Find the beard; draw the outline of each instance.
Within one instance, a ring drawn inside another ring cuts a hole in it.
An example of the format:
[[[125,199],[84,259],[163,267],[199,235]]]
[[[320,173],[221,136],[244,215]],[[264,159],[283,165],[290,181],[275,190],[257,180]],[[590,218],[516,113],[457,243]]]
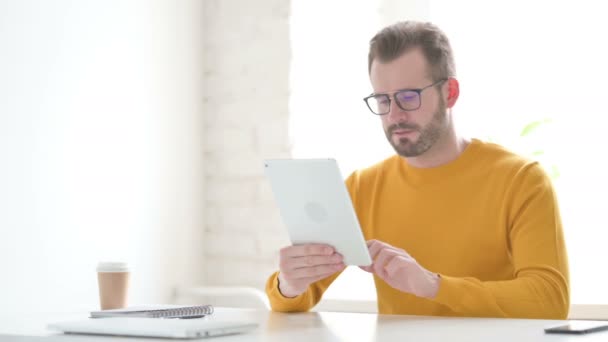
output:
[[[438,109],[433,115],[432,121],[422,127],[414,124],[404,123],[400,123],[389,126],[385,131],[386,137],[396,152],[398,154],[403,157],[416,157],[421,155],[432,147],[439,139],[445,130],[446,114],[446,106],[442,97],[439,101]],[[416,140],[412,140],[406,137],[396,138],[399,141],[395,142],[392,137],[393,132],[398,129],[410,130],[418,132],[418,137]]]

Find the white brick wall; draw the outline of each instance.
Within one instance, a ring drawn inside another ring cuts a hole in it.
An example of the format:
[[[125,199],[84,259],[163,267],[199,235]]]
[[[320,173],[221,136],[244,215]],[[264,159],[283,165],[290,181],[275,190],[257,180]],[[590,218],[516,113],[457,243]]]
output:
[[[205,5],[205,151],[205,185],[206,197],[205,214],[206,220],[204,249],[207,285],[238,285],[262,288],[267,277],[278,265],[278,249],[288,243],[288,239],[268,185],[263,174],[262,159],[289,156],[288,119],[290,46],[289,39],[289,19],[290,1],[278,0],[245,1],[227,0],[206,0]]]

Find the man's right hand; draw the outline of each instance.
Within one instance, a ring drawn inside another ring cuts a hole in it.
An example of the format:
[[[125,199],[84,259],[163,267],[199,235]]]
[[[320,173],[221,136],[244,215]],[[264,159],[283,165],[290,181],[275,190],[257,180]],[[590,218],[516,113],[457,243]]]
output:
[[[279,275],[278,274],[279,286],[279,290],[284,297],[295,297],[306,291],[310,284],[327,277],[335,273],[344,269],[343,258],[340,254],[336,253],[334,247],[324,244],[307,244],[303,245],[289,246],[280,250]]]

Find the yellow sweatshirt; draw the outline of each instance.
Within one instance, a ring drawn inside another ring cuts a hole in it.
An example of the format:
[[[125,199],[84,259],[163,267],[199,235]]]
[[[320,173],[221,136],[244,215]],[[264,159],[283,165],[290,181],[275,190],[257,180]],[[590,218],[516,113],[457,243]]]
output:
[[[345,181],[366,240],[377,239],[405,250],[425,268],[441,276],[440,288],[435,299],[425,299],[394,289],[375,275],[379,313],[388,314],[546,318],[565,319],[569,308],[569,281],[567,257],[556,195],[549,179],[537,162],[528,161],[494,144],[473,140],[456,160],[438,167],[422,169],[411,167],[402,157],[394,156],[372,167],[354,173]],[[284,298],[278,289],[277,271],[269,279],[265,288],[274,311],[307,311],[318,303],[323,293],[338,275],[334,275],[310,285],[306,292],[294,298]]]

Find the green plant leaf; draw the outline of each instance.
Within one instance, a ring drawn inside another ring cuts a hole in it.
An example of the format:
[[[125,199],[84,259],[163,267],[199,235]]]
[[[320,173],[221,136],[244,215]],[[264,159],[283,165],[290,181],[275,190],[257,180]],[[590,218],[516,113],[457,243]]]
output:
[[[560,173],[558,167],[556,165],[552,165],[551,168],[551,173],[550,177],[553,179],[557,179],[560,175]]]
[[[526,125],[522,130],[520,134],[521,138],[528,135],[539,128],[541,126],[545,124],[550,123],[550,119],[543,119],[545,120],[540,120],[532,122]]]
[[[534,151],[530,154],[533,156],[539,156],[544,155],[545,152],[542,150],[536,150],[538,151]]]

